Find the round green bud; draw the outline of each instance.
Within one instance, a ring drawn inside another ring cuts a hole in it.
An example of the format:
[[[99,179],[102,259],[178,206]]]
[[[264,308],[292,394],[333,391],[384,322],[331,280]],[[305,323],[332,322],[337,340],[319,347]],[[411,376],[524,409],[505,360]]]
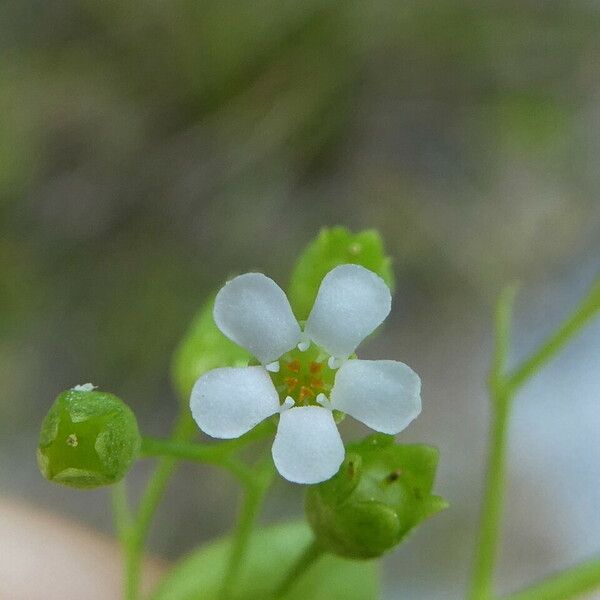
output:
[[[37,453],[38,466],[45,478],[56,483],[79,488],[93,488],[114,483],[123,478],[138,454],[141,441],[136,419],[129,407],[113,394],[93,390],[90,383],[60,393],[43,421]]]
[[[435,449],[421,445],[396,445],[391,435],[375,434],[358,443],[347,446],[346,458],[339,471],[332,479],[308,488],[305,506],[308,520],[319,543],[330,552],[347,558],[366,559],[378,557],[398,544],[417,524],[447,506],[444,500],[431,494],[438,456]]]

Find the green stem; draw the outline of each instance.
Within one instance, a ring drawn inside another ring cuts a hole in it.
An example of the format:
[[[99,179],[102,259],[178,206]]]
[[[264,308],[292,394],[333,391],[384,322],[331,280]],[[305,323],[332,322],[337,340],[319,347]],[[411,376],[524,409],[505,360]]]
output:
[[[506,463],[507,429],[512,399],[504,387],[503,381],[510,344],[510,332],[512,317],[512,308],[516,291],[516,286],[509,286],[503,290],[498,302],[495,315],[495,344],[489,381],[489,388],[492,399],[493,412],[488,450],[488,467],[486,473],[486,480],[476,547],[475,563],[472,577],[470,595],[471,600],[486,600],[491,597],[493,573],[496,560],[503,501]]]
[[[147,485],[138,507],[137,513],[131,525],[123,536],[123,545],[125,556],[125,570],[124,593],[125,600],[138,600],[140,596],[141,567],[143,556],[143,550],[146,542],[153,517],[163,495],[164,491],[176,465],[176,458],[167,457],[160,459]],[[181,440],[190,436],[194,429],[192,420],[188,413],[183,413],[178,419],[172,436],[173,440]]]
[[[252,478],[254,471],[241,461],[232,456],[233,452],[240,446],[223,442],[219,444],[210,445],[144,437],[142,441],[142,445],[140,454],[142,458],[165,457],[221,466],[242,482]]]
[[[493,402],[493,413],[488,454],[488,466],[474,567],[469,598],[473,600],[488,600],[493,597],[493,577],[498,551],[500,528],[505,490],[506,453],[509,416],[514,396],[520,387],[558,353],[600,310],[600,280],[598,280],[571,316],[548,338],[546,342],[508,376],[506,370],[507,357],[510,346],[510,333],[512,306],[515,294],[515,286],[504,289],[497,306],[495,322],[495,337],[496,341],[489,381],[490,394]],[[564,579],[559,575],[545,583],[531,589],[552,592],[556,590],[561,593],[565,590],[575,590],[567,595],[548,596],[540,595],[515,596],[519,600],[562,600],[578,594],[576,585],[600,584],[587,569],[588,565],[583,565],[582,570],[566,571]]]
[[[492,597],[492,582],[497,553],[504,496],[506,463],[507,429],[510,410],[510,402],[506,400],[500,402],[496,405],[493,419],[488,454],[488,465],[484,496],[476,546],[476,556],[470,594],[471,600],[487,600]]]
[[[159,438],[143,437],[140,452],[140,458],[165,457],[188,460],[204,463],[217,464],[226,456],[231,454],[225,443],[213,445]]]
[[[125,555],[125,600],[138,600],[140,596],[140,582],[143,551],[154,515],[161,500],[169,480],[179,459],[186,459],[204,463],[220,465],[228,470],[244,483],[252,480],[253,473],[246,465],[232,457],[233,452],[253,442],[264,438],[272,432],[273,423],[267,420],[240,438],[216,444],[207,444],[191,443],[186,441],[195,430],[195,425],[187,411],[180,416],[170,439],[143,438],[140,453],[141,457],[160,457],[155,470],[148,482],[146,489],[139,504],[137,514],[128,528],[120,533]],[[121,512],[119,498],[114,498],[115,506]],[[122,521],[121,516],[116,515],[117,520]]]
[[[517,284],[511,284],[503,289],[498,300],[495,313],[494,326],[494,335],[495,343],[492,357],[490,373],[488,384],[494,396],[501,396],[504,383],[504,377],[510,349],[512,316],[514,302],[518,288]]]
[[[547,363],[593,318],[600,312],[600,279],[593,284],[592,288],[576,309],[556,331],[528,358],[514,371],[508,379],[508,385],[513,394],[532,376],[536,373]]]
[[[148,483],[139,505],[135,521],[126,538],[126,588],[125,599],[130,600],[138,600],[140,594],[139,590],[140,586],[141,566],[144,548],[153,518],[176,464],[176,458],[163,458],[159,462]]]
[[[131,515],[128,502],[125,479],[111,487],[111,497],[115,529],[120,540],[124,545],[124,540],[128,530],[131,525]]]
[[[264,499],[269,488],[273,477],[273,469],[270,455],[256,471],[252,470],[242,481],[243,485],[243,496],[240,513],[233,533],[232,544],[224,577],[219,597],[222,600],[228,600],[231,596],[239,577],[241,569],[245,563],[244,558],[250,539]]]
[[[280,600],[289,592],[302,576],[318,559],[322,557],[325,551],[322,546],[321,547],[314,538],[309,544],[304,551],[293,565],[275,591],[272,597],[273,600]]]
[[[214,444],[205,444],[177,439],[164,439],[148,437],[143,437],[140,452],[140,457],[168,457],[187,460],[209,464],[223,465],[234,452],[255,441],[262,439],[272,431],[266,427],[257,427],[258,431],[253,430],[244,436],[236,439],[224,441]]]
[[[600,558],[595,558],[565,570],[538,583],[522,591],[509,596],[504,600],[569,600],[590,592],[600,587]]]
[[[257,512],[263,497],[262,480],[256,476],[255,472],[241,461],[232,456],[234,452],[253,442],[263,439],[272,432],[273,424],[269,421],[262,423],[247,434],[236,439],[214,444],[201,444],[186,441],[194,430],[194,424],[187,413],[180,418],[171,439],[143,438],[140,453],[141,457],[160,457],[157,466],[147,485],[146,489],[139,504],[137,513],[132,523],[121,535],[125,556],[125,600],[139,600],[140,578],[143,550],[154,515],[178,460],[182,459],[221,466],[238,478],[249,492],[248,508],[244,511],[239,553],[243,553],[245,541],[254,518],[249,509]],[[122,500],[116,495],[113,500],[116,510],[116,522],[122,522],[123,513],[121,509]]]

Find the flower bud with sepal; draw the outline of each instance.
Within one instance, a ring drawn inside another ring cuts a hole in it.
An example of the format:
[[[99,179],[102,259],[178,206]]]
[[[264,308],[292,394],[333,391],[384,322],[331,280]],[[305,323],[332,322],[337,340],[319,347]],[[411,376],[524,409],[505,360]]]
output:
[[[95,391],[91,384],[85,384],[63,392],[56,399],[42,424],[37,455],[40,471],[49,481],[77,488],[92,488],[116,483],[126,474],[139,452],[141,441],[136,419],[131,410],[117,397],[110,393]]]
[[[309,488],[306,497],[306,511],[309,522],[319,543],[331,553],[354,559],[366,559],[378,557],[401,542],[409,532],[421,522],[447,506],[443,499],[431,494],[438,460],[438,453],[436,449],[423,445],[395,445],[393,435],[375,434],[358,443],[348,445],[345,460],[336,476],[329,480]]]

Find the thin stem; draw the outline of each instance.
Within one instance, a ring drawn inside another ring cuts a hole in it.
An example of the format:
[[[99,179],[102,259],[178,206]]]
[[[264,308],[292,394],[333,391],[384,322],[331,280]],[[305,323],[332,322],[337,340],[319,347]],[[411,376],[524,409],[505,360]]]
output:
[[[299,580],[309,569],[313,565],[324,555],[324,548],[317,543],[316,539],[312,539],[304,551],[292,566],[280,584],[276,589],[272,597],[273,600],[279,600],[287,594]]]
[[[600,558],[595,558],[556,574],[522,591],[506,597],[505,600],[570,600],[592,591],[600,587]]]
[[[138,507],[137,513],[131,525],[124,536],[125,569],[124,596],[126,600],[138,600],[140,596],[141,567],[143,555],[143,549],[148,536],[153,517],[176,465],[176,459],[170,457],[160,459],[147,485]],[[173,432],[173,440],[180,440],[190,436],[193,429],[193,423],[188,413],[182,413],[179,417]]]
[[[209,464],[216,464],[228,470],[244,484],[252,480],[253,472],[242,462],[232,457],[233,452],[242,448],[269,435],[274,425],[269,421],[262,423],[247,434],[236,439],[212,445],[187,442],[195,427],[189,413],[184,413],[178,420],[171,438],[166,440],[146,437],[142,439],[141,457],[160,457],[154,472],[149,480],[138,507],[138,511],[131,525],[122,537],[125,554],[125,600],[139,600],[140,576],[143,550],[154,515],[161,500],[169,480],[179,459],[186,459]]]
[[[253,529],[259,514],[263,501],[270,486],[273,476],[273,470],[271,461],[269,456],[256,471],[252,470],[247,477],[243,479],[243,495],[240,513],[233,533],[232,544],[222,585],[219,596],[221,600],[228,600],[231,596],[239,577],[241,569],[245,562],[244,557],[248,547]]]
[[[126,578],[125,599],[130,600],[137,600],[139,595],[141,568],[144,546],[147,539],[152,520],[176,464],[176,459],[168,457],[160,460],[148,483],[139,505],[135,521],[126,539]]]
[[[180,459],[207,464],[218,465],[227,470],[243,483],[247,480],[252,478],[254,471],[243,462],[231,455],[239,448],[239,444],[231,444],[227,442],[212,445],[144,437],[142,441],[142,445],[140,454],[142,458],[161,457],[168,457],[174,459]]]
[[[576,309],[556,331],[528,358],[517,368],[509,378],[508,385],[513,393],[517,391],[530,377],[536,373],[547,363],[593,318],[600,312],[600,278],[593,285],[589,292]]]
[[[495,319],[495,345],[489,381],[489,387],[493,405],[493,413],[488,454],[488,466],[476,552],[476,556],[469,596],[471,600],[489,600],[493,595],[493,577],[498,551],[500,528],[505,490],[506,453],[509,416],[514,396],[520,387],[564,347],[570,339],[584,327],[600,310],[600,280],[598,280],[571,316],[547,339],[545,343],[507,377],[506,370],[507,357],[510,346],[510,333],[512,306],[515,294],[514,286],[505,289],[499,298]],[[546,588],[551,591],[558,590],[579,589],[568,585],[584,584],[594,578],[586,579],[590,572],[584,569],[573,577],[568,571],[564,580],[560,575],[546,583],[540,585],[557,586]],[[546,595],[517,596],[518,600],[562,600],[574,595]]]
[[[225,456],[231,454],[226,447],[226,442],[213,445],[167,439],[163,439],[147,437],[143,437],[140,453],[140,457],[144,458],[159,457],[166,457],[189,460],[204,463],[218,463]]]
[[[507,401],[497,403],[492,423],[492,427],[488,453],[488,465],[483,502],[476,546],[476,557],[471,585],[470,600],[487,600],[492,597],[492,582],[494,569],[497,557],[497,551],[504,496],[506,462],[507,428],[511,403]]]
[[[125,479],[112,486],[111,491],[111,497],[115,528],[121,543],[124,543],[124,539],[131,524],[131,515],[128,503]]]
[[[148,437],[143,437],[140,453],[140,457],[169,457],[188,460],[210,464],[221,464],[236,451],[251,443],[262,439],[271,433],[271,427],[260,426],[242,437],[213,444],[205,444],[177,439],[164,439]]]
[[[490,388],[494,391],[494,395],[500,396],[510,348],[510,343],[513,307],[514,302],[518,288],[517,283],[504,287],[499,297],[496,308],[494,324],[495,342],[490,372],[489,383]]]
[[[489,382],[489,386],[493,411],[488,452],[488,466],[486,474],[486,480],[476,547],[475,563],[471,583],[470,600],[486,600],[492,597],[492,582],[497,553],[504,495],[506,462],[507,428],[512,398],[505,388],[503,382],[510,342],[510,333],[512,318],[512,308],[516,291],[515,285],[504,289],[500,296],[495,312],[495,345]]]
[[[195,461],[205,463],[218,463],[221,458],[245,447],[254,442],[262,440],[272,434],[275,426],[271,420],[265,420],[250,431],[239,438],[231,439],[212,444],[186,441],[188,436],[173,436],[167,439],[143,436],[140,452],[140,457],[170,457]]]

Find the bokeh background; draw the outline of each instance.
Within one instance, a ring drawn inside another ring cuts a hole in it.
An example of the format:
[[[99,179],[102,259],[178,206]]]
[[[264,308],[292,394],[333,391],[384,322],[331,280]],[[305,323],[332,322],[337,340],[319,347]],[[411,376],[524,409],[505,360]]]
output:
[[[377,228],[382,233],[399,281],[387,332],[364,347],[365,357],[403,359],[422,375],[424,412],[400,440],[429,442],[442,450],[437,490],[451,501],[451,508],[430,522],[385,561],[385,599],[450,599],[462,597],[471,558],[482,479],[488,410],[484,384],[491,345],[490,312],[501,285],[516,278],[523,283],[517,307],[514,360],[525,355],[567,314],[600,271],[600,6],[597,2],[424,0],[417,2],[180,0],[164,1],[22,0],[0,6],[0,493],[111,532],[107,492],[79,492],[52,486],[39,476],[34,457],[39,423],[59,390],[90,381],[123,397],[133,407],[146,434],[167,433],[177,406],[168,375],[171,354],[203,300],[231,274],[258,268],[285,285],[296,255],[323,225],[343,224],[355,230]],[[520,394],[512,423],[509,494],[499,584],[505,592],[600,551],[600,327],[596,322]],[[227,477],[212,470],[182,466],[160,511],[151,542],[152,551],[171,559],[226,530],[235,510],[236,489]],[[302,512],[299,488],[280,482],[266,508],[265,519],[274,521]],[[151,465],[144,462],[133,473],[134,492],[140,489]],[[362,432],[347,425],[348,437]]]

